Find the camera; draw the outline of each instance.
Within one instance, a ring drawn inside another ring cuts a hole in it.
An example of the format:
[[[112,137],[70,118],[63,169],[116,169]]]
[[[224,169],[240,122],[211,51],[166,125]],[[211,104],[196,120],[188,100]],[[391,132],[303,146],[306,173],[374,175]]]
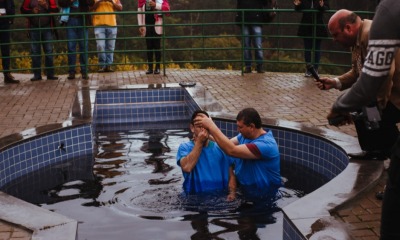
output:
[[[353,119],[355,121],[362,121],[365,125],[366,129],[371,130],[376,130],[380,128],[379,120],[380,122],[381,120],[381,115],[378,107],[376,103],[374,102],[362,108],[362,111],[358,112],[352,113]]]

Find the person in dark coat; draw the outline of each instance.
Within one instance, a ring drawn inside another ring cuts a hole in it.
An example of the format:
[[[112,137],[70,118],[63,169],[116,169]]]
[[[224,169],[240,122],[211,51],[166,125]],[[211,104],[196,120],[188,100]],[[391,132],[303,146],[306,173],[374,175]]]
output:
[[[320,53],[322,38],[328,37],[328,32],[323,20],[323,14],[325,11],[330,9],[329,4],[329,0],[294,0],[294,6],[296,11],[309,10],[315,9],[319,11],[318,13],[308,12],[303,12],[301,22],[298,31],[298,36],[302,37],[304,41],[304,56],[306,64],[312,63],[317,72],[321,56],[321,51]],[[310,77],[312,76],[310,72],[306,70],[305,76]],[[312,53],[313,45],[315,50],[314,53],[314,58],[312,62]],[[316,28],[313,24],[315,15],[316,17]],[[314,28],[316,31],[315,33]]]
[[[6,84],[10,84],[19,83],[19,81],[14,79],[10,72],[10,37],[11,33],[10,30],[10,26],[13,22],[13,18],[5,17],[8,16],[15,15],[15,5],[13,0],[0,0],[0,39],[2,62],[4,81]]]
[[[85,15],[83,14],[91,11],[88,9],[94,5],[94,0],[58,0],[58,3],[61,8],[61,12],[66,14],[61,16],[60,22],[66,26],[66,31],[68,54],[68,63],[69,67],[68,72],[69,73],[67,79],[71,80],[75,79],[76,68],[77,48],[78,45],[80,53],[79,58],[81,73],[81,77],[86,80],[90,78],[87,73],[88,55],[87,56],[88,48],[88,29],[83,26],[92,26],[91,16],[87,14]]]
[[[31,79],[31,81],[38,81],[42,80],[42,71],[41,67],[42,61],[42,48],[45,55],[45,64],[47,80],[59,80],[55,75],[53,49],[53,32],[55,25],[54,18],[47,14],[52,13],[58,13],[59,9],[55,0],[23,0],[22,6],[19,8],[22,14],[36,15],[28,17],[28,23],[29,29],[28,31],[31,42],[31,51],[32,67],[34,75]]]
[[[256,65],[256,69],[257,73],[264,73],[263,66],[263,58],[264,60],[262,42],[263,38],[262,25],[262,13],[258,11],[244,11],[242,17],[242,12],[238,12],[236,18],[236,22],[241,28],[244,44],[244,56],[245,68],[244,73],[252,73],[252,48],[254,48],[254,52]],[[263,0],[237,0],[237,9],[262,9],[263,5]],[[244,22],[242,25],[242,20]]]

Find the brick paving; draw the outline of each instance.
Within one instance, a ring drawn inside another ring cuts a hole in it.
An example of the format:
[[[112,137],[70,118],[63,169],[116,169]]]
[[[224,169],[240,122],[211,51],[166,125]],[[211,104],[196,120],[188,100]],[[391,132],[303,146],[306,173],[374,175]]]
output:
[[[160,75],[145,75],[144,71],[133,71],[109,73],[97,73],[89,74],[90,80],[67,80],[66,75],[61,76],[59,81],[45,81],[33,82],[29,80],[32,76],[28,74],[13,74],[18,79],[22,81],[20,85],[5,85],[0,79],[0,138],[12,134],[50,124],[63,122],[69,118],[73,103],[77,94],[81,89],[114,88],[137,84],[157,84],[185,82],[197,82],[202,84],[208,91],[224,108],[227,112],[236,113],[243,108],[251,106],[257,109],[263,117],[273,118],[304,123],[308,125],[321,127],[343,132],[353,136],[357,135],[353,126],[349,125],[338,128],[327,124],[326,116],[333,102],[340,93],[336,90],[322,91],[316,88],[312,79],[303,77],[302,73],[276,73],[268,72],[264,74],[247,74],[243,76],[237,71],[167,69],[166,76]],[[381,202],[375,198],[375,193],[382,190],[385,183],[386,173],[384,173],[378,184],[370,190],[344,206],[331,215],[347,224],[353,239],[366,240],[379,239]],[[30,239],[29,231],[5,222],[0,222],[0,240]]]
[[[31,238],[32,232],[22,227],[18,226],[16,226],[7,222],[1,221],[0,219],[0,240],[30,240]]]

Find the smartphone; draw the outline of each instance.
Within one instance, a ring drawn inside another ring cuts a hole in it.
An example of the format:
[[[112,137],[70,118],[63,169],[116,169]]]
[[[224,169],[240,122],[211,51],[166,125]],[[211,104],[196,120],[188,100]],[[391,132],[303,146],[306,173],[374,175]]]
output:
[[[311,73],[311,74],[315,80],[322,83],[317,72],[316,71],[313,65],[311,64],[307,64],[306,67],[307,71]],[[325,85],[323,83],[323,89],[325,89]]]

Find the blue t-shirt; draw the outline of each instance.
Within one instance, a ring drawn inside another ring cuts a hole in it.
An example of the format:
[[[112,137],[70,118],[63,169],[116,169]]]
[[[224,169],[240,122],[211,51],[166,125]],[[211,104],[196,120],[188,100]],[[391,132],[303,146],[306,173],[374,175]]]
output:
[[[223,152],[215,142],[209,141],[208,146],[203,148],[196,165],[190,173],[184,172],[182,171],[184,178],[183,188],[186,193],[196,193],[214,190],[228,189],[229,173],[229,166],[234,162],[233,158],[223,153]],[[194,141],[184,143],[180,144],[177,154],[177,163],[180,167],[180,160],[191,152],[194,146]]]
[[[277,143],[273,136],[272,132],[268,130],[268,132],[253,140],[247,139],[240,134],[237,137],[239,144],[253,144],[253,146],[247,146],[250,148],[252,147],[261,154],[261,159],[238,159],[235,163],[235,174],[239,183],[246,188],[256,191],[274,191],[281,186],[280,163],[280,155]]]

